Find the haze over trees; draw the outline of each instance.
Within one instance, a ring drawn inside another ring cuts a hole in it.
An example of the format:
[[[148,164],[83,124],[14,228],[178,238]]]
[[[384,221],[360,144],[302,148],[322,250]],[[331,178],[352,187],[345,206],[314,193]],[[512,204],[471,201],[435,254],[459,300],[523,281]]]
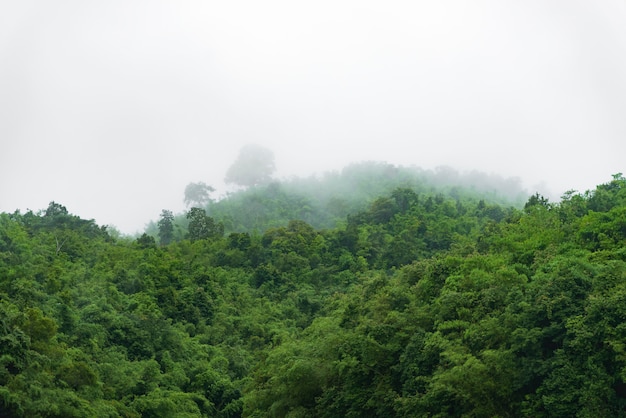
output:
[[[210,194],[215,191],[215,189],[203,182],[199,182],[195,183],[192,182],[187,185],[184,192],[184,202],[186,206],[200,207],[205,205],[212,201]]]
[[[620,173],[587,193],[568,192],[556,203],[534,193],[521,202],[508,202],[490,188],[478,190],[436,181],[436,175],[382,164],[363,164],[328,176],[332,180],[310,179],[254,187],[231,194],[218,212],[219,202],[190,209],[182,218],[165,209],[155,229],[135,238],[113,236],[104,228],[70,213],[63,205],[52,201],[46,211],[0,213],[0,416],[15,417],[437,417],[591,417],[626,416],[626,179]],[[337,189],[316,194],[308,190],[333,183]],[[307,219],[333,223],[319,228]]]
[[[275,170],[274,154],[271,150],[262,146],[254,144],[248,144],[241,149],[235,162],[229,168],[226,174],[225,182],[234,184],[245,187],[249,187],[269,182]]]

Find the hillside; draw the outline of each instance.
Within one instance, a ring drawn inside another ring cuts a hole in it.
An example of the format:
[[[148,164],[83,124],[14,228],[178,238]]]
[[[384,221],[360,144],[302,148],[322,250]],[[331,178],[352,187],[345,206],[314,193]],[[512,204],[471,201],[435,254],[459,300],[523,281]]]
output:
[[[626,179],[621,175],[585,194],[569,193],[554,204],[535,194],[517,207],[458,186],[413,183],[395,184],[402,171],[393,175],[392,188],[367,186],[349,189],[368,194],[366,206],[353,211],[365,199],[352,197],[347,191],[329,193],[312,202],[316,217],[296,216],[279,208],[304,209],[306,200],[281,201],[299,186],[303,197],[310,196],[305,181],[257,188],[206,208],[207,217],[225,229],[204,238],[187,225],[181,226],[172,242],[163,246],[149,233],[135,239],[110,235],[106,228],[69,213],[63,205],[52,202],[45,212],[0,213],[0,416],[15,417],[286,417],[564,416],[626,416]],[[246,212],[265,216],[246,225]],[[265,203],[255,210],[249,203],[253,197]],[[342,209],[332,213],[332,202]]]
[[[242,189],[229,193],[225,197],[202,206],[206,213],[224,225],[226,233],[235,232],[264,233],[268,228],[286,226],[290,220],[303,220],[317,229],[335,228],[345,223],[347,216],[366,210],[378,197],[390,195],[397,188],[409,189],[418,194],[439,195],[457,200],[482,200],[487,203],[521,208],[528,197],[528,192],[522,189],[519,178],[503,178],[496,175],[477,172],[461,173],[449,167],[439,167],[434,170],[426,170],[416,167],[404,167],[382,162],[371,161],[352,164],[337,172],[330,172],[306,178],[293,178],[273,181]],[[176,240],[184,238],[187,231],[188,221],[184,214],[177,214],[174,219]],[[148,224],[147,233],[158,238],[157,221]]]

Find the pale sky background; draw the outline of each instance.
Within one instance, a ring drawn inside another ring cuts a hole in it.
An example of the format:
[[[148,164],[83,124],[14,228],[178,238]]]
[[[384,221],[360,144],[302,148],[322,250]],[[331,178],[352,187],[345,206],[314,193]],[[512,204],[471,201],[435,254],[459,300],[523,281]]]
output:
[[[70,212],[131,234],[157,218],[162,208],[182,212],[184,186],[200,180],[220,188],[227,169],[245,143],[258,143],[274,150],[279,178],[338,169],[354,161],[375,160],[430,169],[442,165],[521,178],[529,192],[539,191],[556,199],[569,188],[583,191],[610,180],[613,173],[626,172],[626,0],[362,1],[85,1],[0,1],[0,211],[44,209],[52,199],[66,206]]]

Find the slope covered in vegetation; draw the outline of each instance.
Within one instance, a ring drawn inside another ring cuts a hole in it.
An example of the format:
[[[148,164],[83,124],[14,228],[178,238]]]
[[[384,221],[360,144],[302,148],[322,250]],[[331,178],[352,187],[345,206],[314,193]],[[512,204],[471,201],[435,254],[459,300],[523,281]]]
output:
[[[217,221],[222,223],[226,232],[255,232],[262,233],[269,228],[286,226],[291,219],[303,220],[317,229],[334,228],[345,223],[346,217],[365,210],[379,197],[388,195],[397,188],[408,188],[419,194],[440,195],[457,200],[462,199],[483,200],[488,203],[506,206],[522,207],[529,194],[523,190],[519,179],[500,177],[475,171],[463,174],[449,167],[439,167],[434,170],[426,170],[416,167],[404,167],[382,162],[362,162],[350,165],[338,172],[328,172],[322,175],[305,178],[293,178],[280,181],[266,181],[230,194],[217,201],[211,201],[205,205],[198,205]],[[174,239],[182,239],[187,232],[188,221],[183,213],[175,216]],[[151,222],[146,230],[149,235],[158,236],[158,222]]]
[[[372,199],[365,210],[350,215],[340,226],[318,230],[300,218],[256,234],[241,231],[192,237],[159,246],[149,234],[136,240],[112,237],[104,228],[70,214],[62,205],[52,203],[44,213],[0,213],[0,417],[92,417],[383,416],[387,417],[454,416],[625,416],[626,408],[626,179],[619,175],[586,194],[569,193],[557,204],[534,195],[521,210],[465,195],[401,187]]]

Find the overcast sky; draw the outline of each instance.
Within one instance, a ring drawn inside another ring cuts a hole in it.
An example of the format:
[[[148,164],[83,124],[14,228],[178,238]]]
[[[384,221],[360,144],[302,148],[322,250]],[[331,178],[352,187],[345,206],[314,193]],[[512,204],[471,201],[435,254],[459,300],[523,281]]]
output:
[[[54,199],[73,213],[132,234],[157,217],[163,208],[182,212],[184,187],[190,182],[203,181],[221,189],[225,172],[245,143],[257,143],[274,150],[279,178],[341,168],[352,161],[375,160],[430,169],[442,165],[521,178],[526,188],[557,197],[570,188],[583,191],[610,180],[613,173],[626,172],[626,4],[625,0],[538,1],[272,1],[40,1],[2,1],[0,7],[0,211],[43,209]]]

